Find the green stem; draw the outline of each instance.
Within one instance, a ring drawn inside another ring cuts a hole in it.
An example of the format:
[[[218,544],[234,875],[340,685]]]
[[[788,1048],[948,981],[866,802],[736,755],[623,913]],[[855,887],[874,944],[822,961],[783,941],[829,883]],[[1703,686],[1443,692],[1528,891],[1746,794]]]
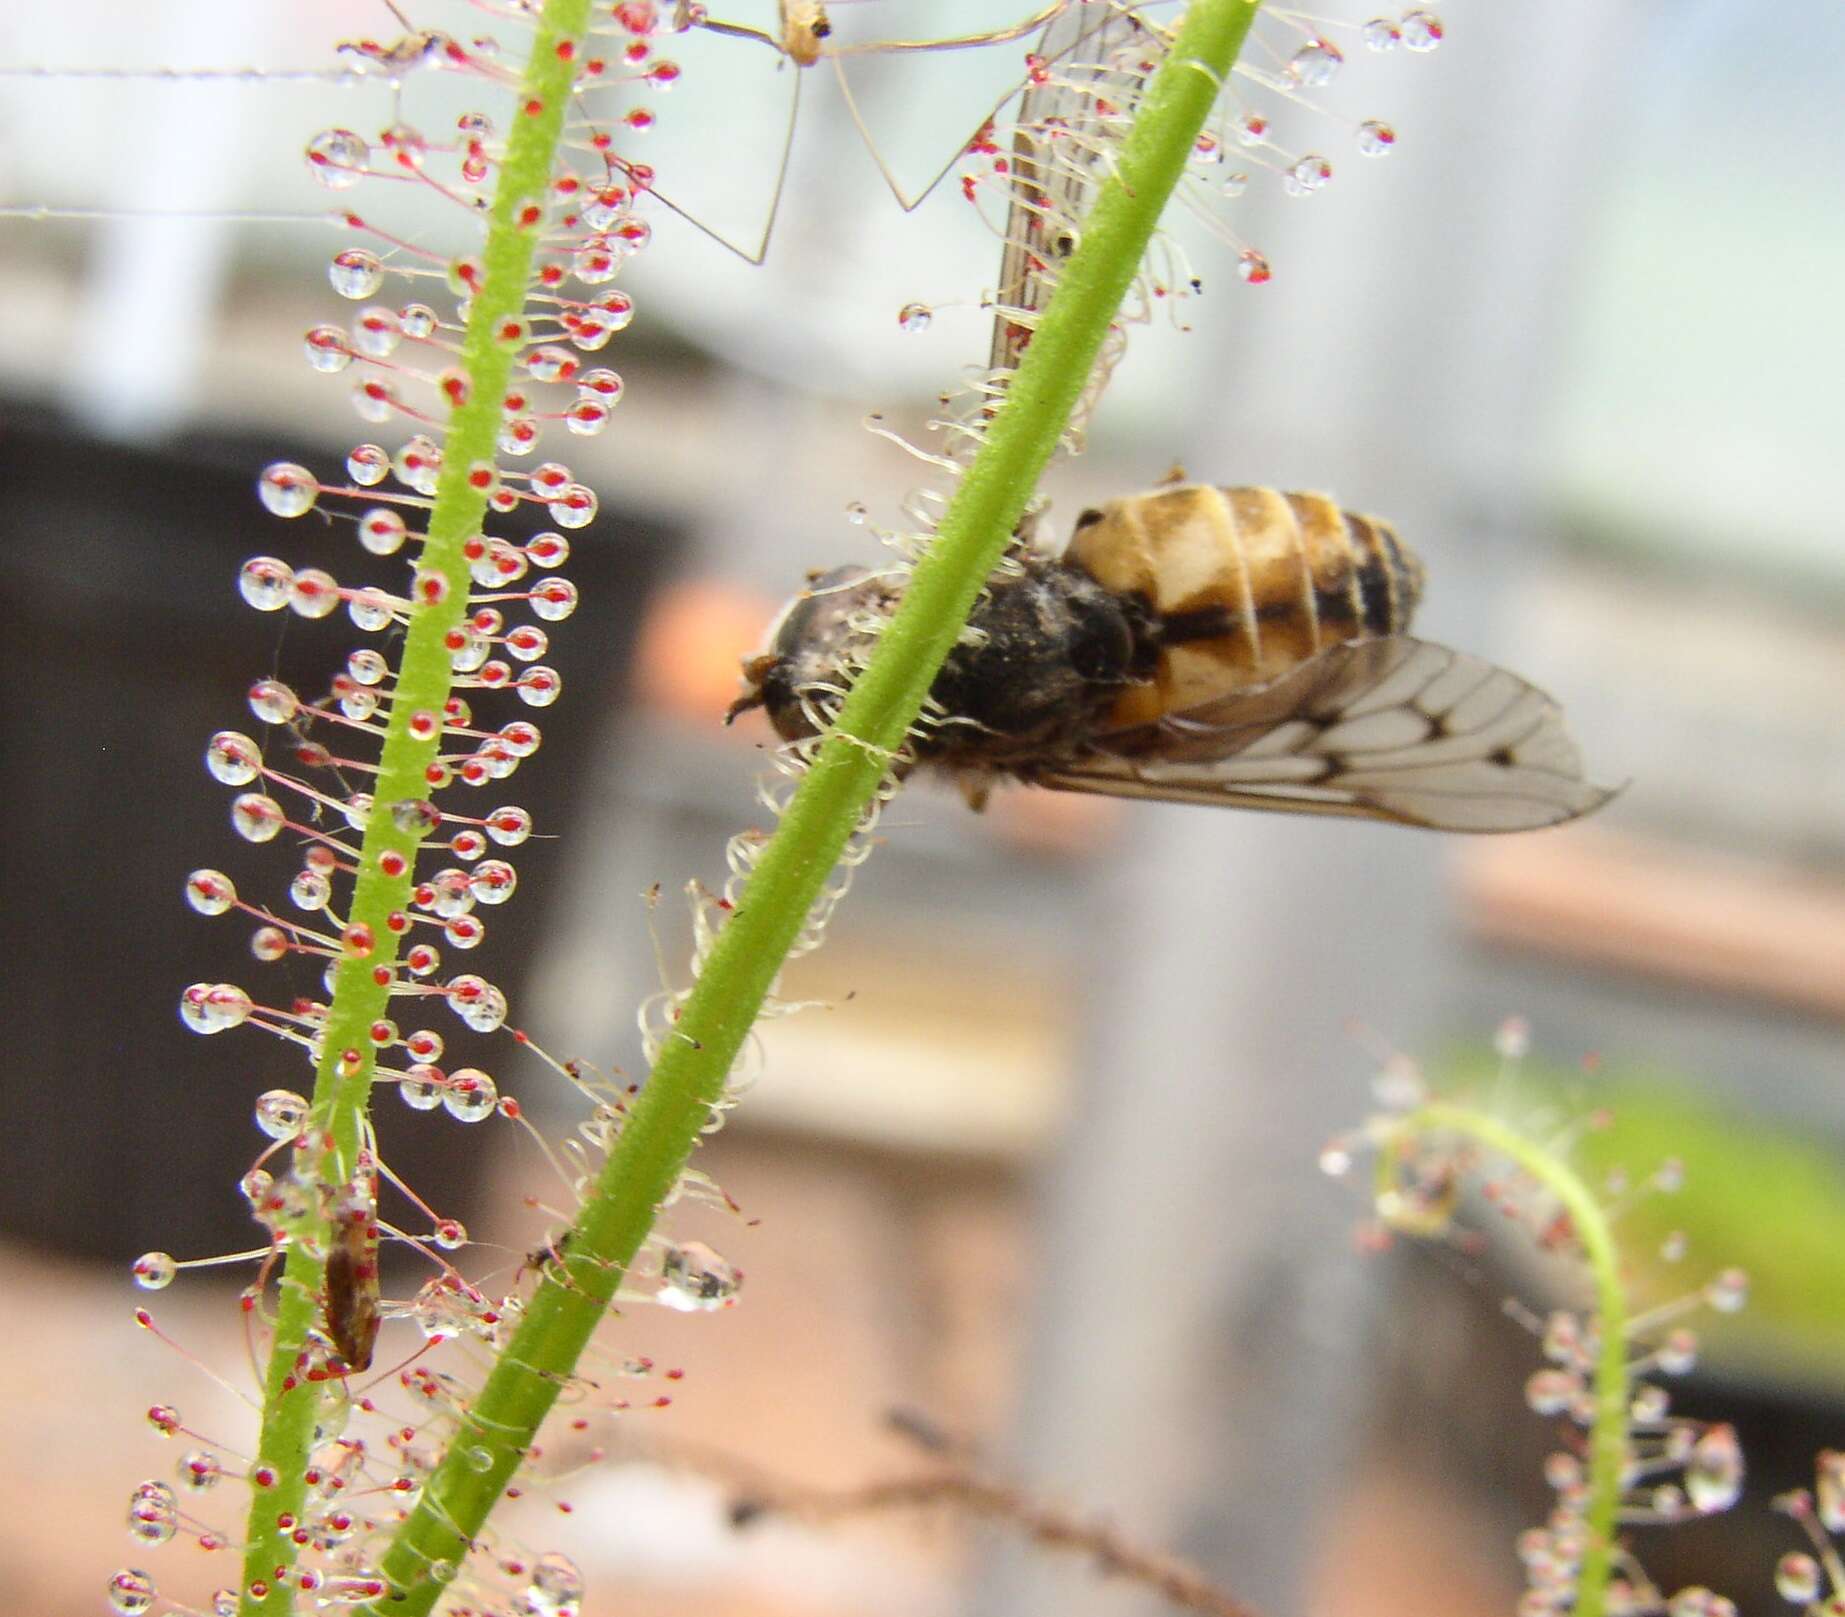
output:
[[[462,355],[470,391],[448,420],[442,473],[418,569],[419,579],[442,578],[448,585],[440,600],[419,599],[407,630],[370,819],[364,834],[347,924],[376,940],[369,953],[344,958],[338,968],[317,1066],[310,1128],[327,1146],[313,1167],[320,1188],[335,1189],[353,1177],[376,1064],[368,1029],[389,1011],[389,985],[374,974],[396,960],[397,940],[388,918],[409,908],[417,836],[395,823],[392,805],[429,796],[426,774],[441,744],[441,725],[420,737],[411,731],[414,714],[442,715],[453,683],[447,636],[461,623],[467,607],[469,571],[462,547],[486,517],[486,495],[468,481],[470,467],[495,461],[502,403],[516,350],[500,344],[495,333],[524,310],[538,234],[518,221],[521,208],[544,205],[576,67],[557,53],[561,40],[580,41],[588,24],[590,0],[547,0],[509,136]],[[286,1579],[298,1556],[291,1529],[304,1518],[310,1451],[326,1388],[302,1374],[323,1286],[329,1222],[317,1195],[291,1225],[265,1385],[264,1414],[252,1481],[240,1617],[278,1617],[294,1608]],[[386,860],[401,861],[402,874],[388,874]]]
[[[1447,1131],[1470,1137],[1518,1166],[1557,1197],[1582,1248],[1596,1297],[1597,1357],[1593,1376],[1594,1413],[1589,1433],[1589,1491],[1585,1517],[1587,1540],[1572,1608],[1577,1617],[1603,1617],[1613,1559],[1615,1526],[1627,1445],[1630,1396],[1626,1337],[1627,1302],[1620,1274],[1619,1258],[1610,1224],[1594,1193],[1568,1164],[1496,1118],[1457,1105],[1433,1102],[1402,1120],[1393,1134],[1404,1141],[1432,1131]]]
[[[739,905],[719,934],[678,1022],[581,1212],[563,1262],[549,1266],[522,1319],[381,1565],[392,1592],[369,1610],[394,1617],[423,1617],[452,1577],[520,1463],[683,1169],[767,993],[851,834],[862,818],[1047,466],[1163,210],[1255,16],[1257,0],[1196,0],[1144,98],[1111,178],[1102,189],[984,444],[958,485],[928,554],[919,562],[897,610],[757,863]]]

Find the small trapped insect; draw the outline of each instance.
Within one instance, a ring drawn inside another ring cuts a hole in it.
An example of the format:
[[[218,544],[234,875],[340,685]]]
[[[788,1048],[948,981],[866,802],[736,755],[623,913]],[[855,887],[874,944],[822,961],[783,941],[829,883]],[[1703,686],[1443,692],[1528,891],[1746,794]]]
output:
[[[911,741],[916,763],[951,775],[977,809],[1000,778],[1060,790],[1170,801],[1361,817],[1479,833],[1538,829],[1597,809],[1612,793],[1587,782],[1559,709],[1544,693],[1487,661],[1407,635],[1423,582],[1423,567],[1386,523],[1341,510],[1328,496],[1178,482],[1082,513],[1064,555],[1023,554],[1016,576],[996,578],[934,683],[924,721]],[[745,664],[746,689],[729,716],[761,706],[785,741],[819,735],[826,719],[816,699],[862,658],[900,590],[898,576],[846,567],[820,576],[783,611],[765,652]]]
[[[515,1282],[520,1279],[529,1271],[542,1279],[550,1274],[554,1265],[561,1266],[570,1248],[572,1232],[566,1229],[554,1237],[549,1237],[526,1253],[515,1275]]]
[[[380,1326],[380,1271],[375,1174],[363,1167],[354,1180],[335,1200],[331,1213],[333,1228],[326,1261],[321,1331],[344,1364],[347,1373],[361,1373],[370,1367]]]

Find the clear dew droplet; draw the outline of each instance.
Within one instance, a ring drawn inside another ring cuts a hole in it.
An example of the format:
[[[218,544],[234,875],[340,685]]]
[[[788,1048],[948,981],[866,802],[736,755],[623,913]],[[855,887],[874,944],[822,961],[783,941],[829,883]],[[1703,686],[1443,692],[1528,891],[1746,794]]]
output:
[[[1394,147],[1397,138],[1394,129],[1384,122],[1373,119],[1359,124],[1357,132],[1357,145],[1361,154],[1375,157],[1387,154]]]
[[[606,426],[611,418],[611,412],[607,402],[592,396],[579,399],[566,413],[566,424],[569,431],[579,436],[593,436],[599,434]]]
[[[1249,177],[1245,171],[1235,171],[1226,175],[1221,182],[1220,189],[1223,196],[1234,199],[1243,195],[1247,188]]]
[[[446,988],[446,996],[451,1008],[463,1022],[477,1032],[492,1032],[502,1026],[508,1013],[508,1006],[504,993],[496,986],[475,975],[463,974],[450,980]]]
[[[535,617],[553,622],[565,620],[575,611],[579,601],[579,591],[569,579],[552,578],[544,581],[533,590],[530,608]]]
[[[134,1282],[141,1289],[151,1291],[165,1289],[177,1275],[177,1262],[170,1254],[159,1251],[146,1252],[134,1261],[131,1272]]]
[[[473,897],[482,904],[495,905],[507,902],[513,895],[517,882],[516,870],[509,862],[495,859],[480,861],[467,876],[468,888]]]
[[[123,1568],[116,1571],[109,1581],[107,1593],[109,1609],[120,1617],[140,1617],[151,1609],[157,1596],[157,1589],[151,1577],[143,1571],[131,1568]]]
[[[1637,1424],[1652,1424],[1664,1419],[1670,1411],[1670,1398],[1664,1388],[1652,1383],[1642,1383],[1634,1388],[1629,1407],[1630,1419]]]
[[[408,530],[404,518],[396,511],[388,507],[375,507],[364,512],[359,519],[358,532],[361,545],[372,554],[384,557],[396,553],[404,544]]]
[[[1426,52],[1438,49],[1445,36],[1444,25],[1437,14],[1419,9],[1406,12],[1401,20],[1401,36],[1403,45],[1411,51]]]
[[[1284,189],[1289,195],[1302,196],[1310,195],[1324,187],[1332,178],[1332,167],[1328,160],[1317,154],[1310,154],[1300,158],[1290,166],[1284,177]]]
[[[1741,1447],[1733,1427],[1726,1424],[1713,1425],[1698,1440],[1685,1470],[1685,1491],[1693,1507],[1701,1514],[1711,1514],[1728,1509],[1740,1497],[1745,1469]]]
[[[446,920],[465,914],[473,908],[474,900],[468,889],[468,874],[458,869],[448,869],[436,873],[427,879],[428,897],[426,902],[418,901],[432,913]]]
[[[472,1123],[482,1121],[493,1113],[498,1101],[498,1091],[493,1079],[480,1069],[462,1068],[451,1073],[442,1095],[442,1104],[449,1114],[461,1122]]]
[[[318,1593],[318,1603],[324,1606],[354,1606],[376,1600],[385,1594],[389,1587],[388,1581],[379,1574],[362,1570],[356,1573],[348,1572],[328,1577]]]
[[[201,869],[191,872],[187,879],[185,889],[188,904],[199,914],[213,916],[225,913],[236,903],[236,891],[231,879],[221,871],[210,869]]]
[[[586,1587],[583,1575],[573,1560],[559,1552],[552,1551],[541,1554],[533,1568],[532,1581],[526,1592],[527,1598],[537,1611],[549,1617],[560,1613],[565,1606],[573,1606],[582,1600]]]
[[[1554,1451],[1544,1459],[1543,1474],[1547,1485],[1561,1494],[1580,1486],[1584,1473],[1583,1463],[1579,1456],[1563,1451]]]
[[[1331,42],[1317,37],[1295,52],[1289,63],[1288,73],[1295,83],[1306,88],[1322,87],[1331,82],[1344,62],[1343,54]]]
[[[1387,17],[1376,17],[1366,22],[1362,29],[1362,37],[1367,48],[1375,52],[1387,52],[1395,49],[1401,41],[1401,34],[1395,22]]]
[[[360,354],[373,358],[386,358],[397,348],[403,337],[400,318],[396,311],[380,305],[371,305],[360,311],[352,326],[352,345]]]
[[[598,508],[598,498],[588,486],[580,483],[571,483],[558,493],[548,506],[550,517],[559,527],[567,529],[581,529],[594,521]]]
[[[304,352],[311,367],[322,374],[336,374],[346,369],[354,357],[348,344],[346,332],[336,325],[322,324],[309,329],[304,339]]]
[[[389,674],[388,660],[380,653],[370,648],[359,648],[350,653],[347,662],[347,669],[353,679],[362,685],[369,687],[379,685]]]
[[[440,326],[439,316],[429,305],[419,302],[412,302],[403,306],[399,313],[400,328],[406,338],[418,341],[428,340]]]
[[[337,580],[324,570],[311,568],[296,571],[290,597],[290,607],[300,616],[311,619],[326,618],[339,608],[340,592]]]
[[[246,785],[258,776],[261,765],[261,751],[252,738],[239,732],[221,731],[212,736],[206,752],[206,762],[209,773],[222,784],[236,786]]]
[[[372,296],[383,282],[383,264],[375,253],[363,248],[348,248],[335,255],[329,265],[329,279],[335,291],[342,297],[355,301]]]
[[[603,322],[612,333],[618,333],[628,328],[634,319],[635,307],[633,299],[628,293],[615,289],[600,296],[595,306]]]
[[[196,983],[187,987],[180,997],[180,1013],[183,1023],[194,1032],[204,1035],[214,1034],[242,1025],[254,1007],[248,995],[234,985],[222,983]]]
[[[346,460],[348,474],[356,484],[369,487],[381,483],[391,470],[390,457],[381,446],[371,443],[363,443],[353,447]]]
[[[1806,1605],[1817,1600],[1823,1588],[1821,1569],[1817,1559],[1803,1552],[1793,1551],[1782,1556],[1776,1566],[1775,1585],[1777,1593],[1785,1600],[1796,1605]]]
[[[1267,258],[1253,249],[1245,249],[1239,254],[1237,273],[1245,283],[1255,285],[1266,284],[1272,277],[1272,272]]]
[[[426,138],[413,126],[398,121],[383,131],[382,144],[399,166],[410,171],[421,170],[426,160],[428,147]]]
[[[274,839],[284,828],[286,817],[282,808],[274,799],[258,793],[240,795],[232,804],[232,822],[234,830],[247,841],[259,843]]]
[[[1845,1533],[1845,1450],[1828,1449],[1820,1451],[1816,1460],[1816,1480],[1814,1494],[1814,1506],[1821,1525],[1831,1534]]]
[[[289,722],[294,717],[299,705],[296,695],[287,685],[272,679],[257,680],[251,687],[247,699],[253,714],[266,724],[281,724]]]
[[[176,1470],[182,1484],[195,1491],[203,1492],[214,1488],[221,1479],[223,1472],[222,1463],[216,1455],[208,1450],[198,1449],[188,1452],[179,1462]]]
[[[1579,1378],[1571,1372],[1546,1367],[1535,1372],[1526,1380],[1525,1397],[1528,1407],[1540,1415],[1551,1416],[1566,1412],[1583,1389]]]
[[[1678,1328],[1671,1332],[1657,1350],[1657,1361],[1660,1372],[1669,1375],[1685,1375],[1696,1366],[1699,1345],[1697,1334],[1688,1328]]]
[[[423,1063],[411,1068],[398,1082],[399,1098],[412,1109],[425,1112],[434,1110],[442,1104],[445,1090],[443,1077],[439,1070]]]
[[[933,312],[928,305],[918,302],[912,302],[904,305],[898,313],[898,322],[900,329],[907,333],[919,333],[928,329],[932,322]]]
[[[239,591],[246,603],[257,610],[268,612],[280,610],[287,606],[293,589],[293,569],[285,562],[275,557],[259,556],[248,559],[240,569],[238,583]]]
[[[661,1261],[661,1283],[655,1299],[669,1308],[686,1312],[706,1311],[724,1307],[734,1299],[742,1283],[742,1274],[712,1249],[701,1242],[691,1241],[669,1247]]]
[[[177,1496],[171,1485],[159,1480],[147,1480],[136,1486],[132,1494],[127,1514],[127,1525],[130,1536],[137,1542],[149,1547],[156,1547],[169,1541],[176,1535],[178,1524]]]
[[[373,425],[387,423],[397,411],[397,397],[395,388],[387,381],[372,379],[359,382],[352,389],[350,399],[354,409],[361,419]]]
[[[562,677],[554,668],[536,664],[518,679],[516,686],[517,694],[526,705],[534,707],[547,707],[556,702],[562,693]]]
[[[312,473],[306,468],[295,463],[277,462],[265,468],[259,478],[259,496],[264,506],[274,514],[286,518],[297,517],[312,509],[318,497],[318,488]]]
[[[519,846],[530,837],[533,827],[531,815],[519,805],[505,805],[491,812],[486,818],[485,828],[489,837],[501,846]]]
[[[1722,1313],[1736,1313],[1744,1307],[1748,1293],[1748,1276],[1742,1269],[1732,1268],[1723,1271],[1705,1286],[1705,1301],[1716,1311]]]
[[[259,1096],[254,1106],[254,1118],[257,1128],[272,1140],[292,1140],[299,1134],[307,1119],[309,1108],[307,1100],[298,1093],[282,1089],[272,1089]]]
[[[366,588],[354,592],[346,603],[350,621],[363,632],[378,633],[388,629],[396,620],[397,607],[393,598],[380,589]]]
[[[578,368],[576,357],[566,349],[556,345],[548,344],[533,348],[524,358],[525,368],[535,381],[546,383],[568,382],[574,379]]]
[[[355,132],[342,128],[330,128],[317,133],[308,143],[305,153],[310,172],[321,185],[332,190],[347,190],[364,178],[370,155],[368,143]]]

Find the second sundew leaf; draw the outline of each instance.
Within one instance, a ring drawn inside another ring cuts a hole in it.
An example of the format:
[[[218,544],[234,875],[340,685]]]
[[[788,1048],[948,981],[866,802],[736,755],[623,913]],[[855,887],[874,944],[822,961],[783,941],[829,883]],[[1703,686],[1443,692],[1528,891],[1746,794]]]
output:
[[[418,840],[429,827],[400,806],[426,800],[454,678],[450,639],[467,612],[469,568],[463,545],[481,529],[488,499],[474,468],[491,466],[515,352],[496,335],[525,308],[553,168],[576,73],[577,47],[589,22],[589,0],[547,0],[518,97],[455,382],[438,485],[411,596],[413,603],[346,923],[346,953],[337,968],[320,1044],[310,1126],[327,1144],[318,1157],[323,1196],[310,1198],[291,1229],[264,1386],[264,1409],[252,1487],[240,1604],[244,1617],[292,1610],[291,1578],[301,1545],[291,1525],[303,1520],[310,1458],[326,1383],[304,1372],[333,1236],[324,1205],[356,1169],[376,1063],[371,1030],[387,1013],[399,933],[393,918],[409,909]]]
[[[456,1574],[526,1453],[681,1174],[769,990],[850,837],[859,825],[1047,465],[1187,158],[1257,13],[1253,0],[1196,0],[1159,68],[1026,356],[877,649],[763,851],[735,911],[717,935],[644,1090],[616,1137],[559,1262],[551,1264],[475,1401],[465,1413],[381,1566],[390,1591],[369,1611],[423,1617]]]
[[[1433,1101],[1373,1123],[1369,1133],[1379,1147],[1377,1205],[1382,1222],[1406,1235],[1447,1237],[1465,1177],[1480,1176],[1501,1229],[1523,1221],[1545,1249],[1579,1257],[1593,1304],[1586,1310],[1557,1306],[1542,1321],[1543,1365],[1526,1382],[1526,1401],[1536,1413],[1562,1418],[1580,1433],[1545,1468],[1559,1499],[1545,1526],[1523,1535],[1521,1546],[1533,1601],[1593,1617],[1614,1610],[1659,1606],[1632,1547],[1616,1536],[1629,1521],[1688,1521],[1729,1508],[1740,1491],[1744,1466],[1732,1428],[1669,1414],[1670,1399],[1659,1378],[1682,1374],[1696,1361],[1696,1338],[1679,1322],[1699,1306],[1729,1313],[1740,1307],[1748,1285],[1741,1271],[1728,1269],[1671,1303],[1636,1316],[1626,1295],[1626,1264],[1607,1205],[1569,1158],[1575,1132],[1549,1127],[1562,1150],[1493,1114],[1455,1102]],[[1676,1186],[1680,1171],[1674,1162],[1655,1178],[1661,1186]],[[1335,1149],[1327,1160],[1339,1172],[1350,1155]]]

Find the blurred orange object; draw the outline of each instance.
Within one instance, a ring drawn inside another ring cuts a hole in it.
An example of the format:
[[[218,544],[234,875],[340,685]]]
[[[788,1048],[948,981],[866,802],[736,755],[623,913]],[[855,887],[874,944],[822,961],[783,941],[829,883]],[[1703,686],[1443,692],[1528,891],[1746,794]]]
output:
[[[641,699],[653,710],[713,730],[720,729],[724,711],[740,692],[740,662],[758,650],[779,603],[744,588],[717,580],[692,578],[670,584],[658,591],[642,626],[636,657],[636,686]]]

